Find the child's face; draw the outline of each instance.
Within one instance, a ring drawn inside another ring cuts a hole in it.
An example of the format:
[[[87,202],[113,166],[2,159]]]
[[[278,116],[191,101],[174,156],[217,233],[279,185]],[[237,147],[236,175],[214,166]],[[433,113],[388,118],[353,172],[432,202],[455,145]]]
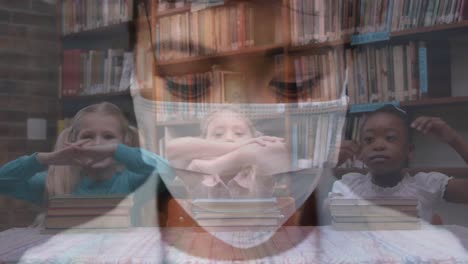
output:
[[[80,123],[80,130],[78,134],[78,140],[85,139],[89,139],[90,141],[87,145],[99,145],[108,144],[119,143],[123,142],[123,136],[121,126],[118,119],[116,117],[109,115],[105,115],[98,113],[91,113],[84,116],[83,117]]]
[[[243,140],[248,139],[253,137],[249,128],[248,124],[240,117],[233,113],[227,112],[223,112],[217,114],[209,124],[207,128],[207,139],[210,140],[225,142],[238,142]]]
[[[369,117],[368,119],[362,128],[361,141],[361,158],[368,167],[370,172],[375,175],[379,175],[398,172],[400,171],[404,164],[410,156],[412,150],[408,142],[406,129],[403,121],[394,115],[387,113],[378,113]]]
[[[101,145],[123,143],[123,135],[121,125],[118,119],[111,115],[104,115],[100,113],[89,113],[84,116],[81,120],[80,125],[80,130],[78,134],[77,139],[78,140],[88,139],[90,141],[84,145],[86,146]],[[96,168],[104,168],[108,167],[114,163],[113,158],[108,158],[96,164]]]

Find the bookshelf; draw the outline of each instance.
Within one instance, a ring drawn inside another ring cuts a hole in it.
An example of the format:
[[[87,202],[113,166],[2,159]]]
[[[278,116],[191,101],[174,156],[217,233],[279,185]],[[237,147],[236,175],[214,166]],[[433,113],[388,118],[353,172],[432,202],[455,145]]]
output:
[[[58,30],[61,34],[60,40],[61,54],[59,94],[61,102],[60,107],[63,120],[73,117],[78,110],[91,104],[107,101],[114,103],[120,107],[133,125],[135,121],[132,102],[129,89],[130,83],[130,75],[133,70],[133,52],[135,40],[134,0],[104,1],[84,1],[66,0],[57,2]]]
[[[453,92],[453,86],[462,87],[460,77],[454,75],[458,66],[453,60],[463,45],[455,49],[453,44],[459,36],[468,36],[468,4],[463,0],[418,1],[412,0],[367,1],[319,0],[273,0],[265,8],[265,1],[259,0],[220,1],[201,9],[191,6],[190,1],[153,0],[148,2],[148,16],[137,30],[137,50],[136,62],[138,74],[145,74],[143,97],[155,101],[224,103],[221,99],[198,100],[185,100],[168,94],[164,79],[181,78],[196,74],[214,74],[213,66],[223,71],[246,72],[247,89],[255,89],[257,103],[281,104],[294,102],[305,104],[312,102],[323,102],[337,97],[345,76],[345,69],[348,69],[348,94],[351,98],[350,109],[357,108],[365,109],[347,115],[350,120],[365,112],[369,105],[395,101],[412,115],[428,114],[456,116],[463,117],[468,111],[468,97],[459,92]],[[283,78],[288,81],[296,81],[315,74],[339,76],[331,82],[320,80],[317,87],[299,95],[295,94],[281,98],[277,95],[268,94],[263,78],[268,72],[267,68],[274,71],[279,68]],[[189,117],[179,118],[172,117],[167,120],[158,120],[155,130],[157,140],[161,140],[172,128],[187,127],[193,132],[200,121]],[[426,160],[410,170],[417,171],[427,171],[433,163],[436,170],[462,176],[465,168],[449,167]],[[187,44],[191,41],[211,45],[211,52],[203,52]],[[276,118],[285,124],[286,137],[291,137],[290,118]],[[361,76],[367,84],[359,88],[365,90],[363,94],[351,93],[358,89],[357,76]],[[205,21],[194,23],[194,18],[209,17],[210,21],[220,21],[219,27]],[[237,22],[226,23],[230,18],[227,10],[241,10],[232,17]],[[203,27],[214,34],[207,38],[200,33]],[[253,20],[248,20],[249,12],[261,14]],[[388,97],[382,96],[377,88],[385,87]],[[226,41],[239,42],[226,47]],[[245,39],[241,35],[247,32],[253,33],[253,38],[247,33]],[[169,40],[183,42],[174,46]],[[228,37],[223,36],[222,31],[229,32]],[[191,81],[182,81],[185,85]],[[264,34],[256,35],[260,31]]]

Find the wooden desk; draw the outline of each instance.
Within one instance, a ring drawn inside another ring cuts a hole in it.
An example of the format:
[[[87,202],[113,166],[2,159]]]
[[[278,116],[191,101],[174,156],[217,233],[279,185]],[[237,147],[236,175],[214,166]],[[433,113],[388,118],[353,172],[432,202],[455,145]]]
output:
[[[185,263],[266,263],[373,263],[392,263],[468,263],[468,229],[457,226],[447,226],[439,227],[427,226],[420,230],[402,231],[337,231],[327,225],[325,227],[284,227],[277,231],[272,238],[265,243],[249,249],[240,249],[221,242],[199,228],[135,228],[124,231],[112,232],[93,232],[50,234],[41,234],[38,229],[28,228],[15,228],[0,233],[0,263],[14,263],[21,261],[27,263]],[[242,240],[241,236],[254,237],[258,231],[246,233],[230,230],[219,230],[219,234]]]

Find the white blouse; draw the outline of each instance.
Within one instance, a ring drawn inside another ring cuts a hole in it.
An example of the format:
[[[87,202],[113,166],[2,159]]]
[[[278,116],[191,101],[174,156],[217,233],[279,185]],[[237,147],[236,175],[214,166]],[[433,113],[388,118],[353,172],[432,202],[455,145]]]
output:
[[[328,197],[341,196],[349,198],[389,197],[410,198],[419,200],[418,209],[420,217],[426,221],[430,222],[433,215],[433,207],[442,200],[448,182],[451,178],[444,174],[437,172],[424,173],[420,172],[412,176],[406,174],[402,180],[395,186],[391,187],[381,187],[372,183],[371,174],[350,173],[343,175],[342,179],[335,182],[331,191]]]

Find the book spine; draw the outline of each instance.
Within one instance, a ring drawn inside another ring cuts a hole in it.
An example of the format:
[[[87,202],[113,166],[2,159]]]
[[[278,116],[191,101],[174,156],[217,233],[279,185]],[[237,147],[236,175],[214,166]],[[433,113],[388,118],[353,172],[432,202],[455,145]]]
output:
[[[418,52],[419,68],[420,86],[421,96],[427,96],[428,92],[428,78],[427,57],[427,49],[424,42],[420,42],[419,45]]]

